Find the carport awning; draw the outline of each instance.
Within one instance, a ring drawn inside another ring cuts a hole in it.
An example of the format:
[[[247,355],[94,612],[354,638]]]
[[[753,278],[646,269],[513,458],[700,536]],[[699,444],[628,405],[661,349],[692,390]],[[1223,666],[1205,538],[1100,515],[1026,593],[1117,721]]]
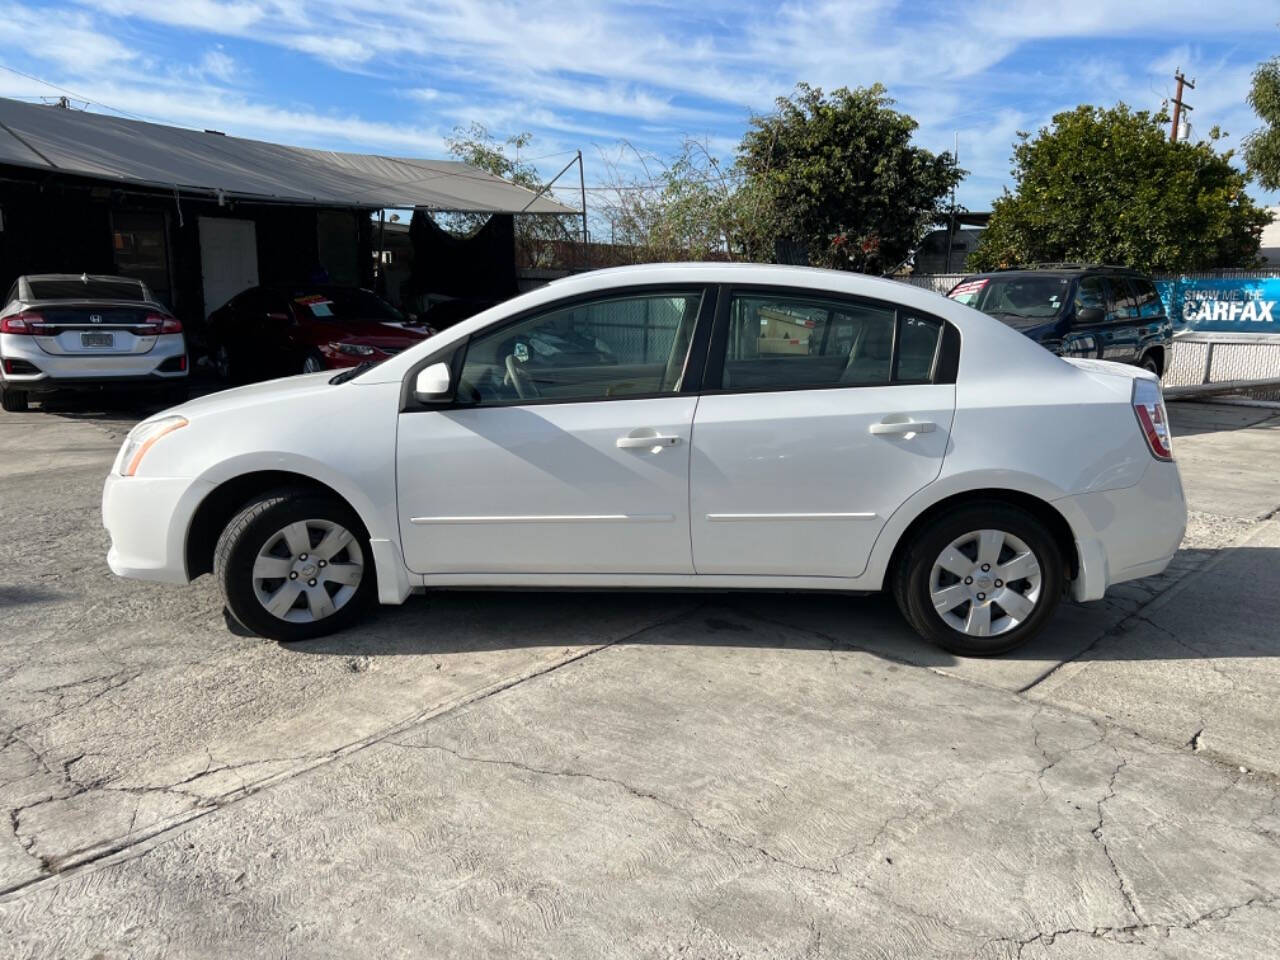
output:
[[[543,196],[464,163],[325,151],[282,145],[0,98],[0,163],[129,184],[252,199],[326,206],[351,206],[365,208],[421,208],[438,211],[565,214],[578,212]]]

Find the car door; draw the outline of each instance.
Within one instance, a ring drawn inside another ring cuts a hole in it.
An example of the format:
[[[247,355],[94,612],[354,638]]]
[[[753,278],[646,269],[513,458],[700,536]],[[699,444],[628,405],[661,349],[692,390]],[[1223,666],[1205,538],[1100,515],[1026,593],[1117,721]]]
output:
[[[1171,332],[1169,321],[1165,313],[1163,303],[1152,281],[1144,277],[1134,277],[1129,279],[1135,290],[1137,313],[1137,331],[1136,362],[1140,362],[1144,354],[1149,350],[1158,350],[1157,359],[1163,365],[1170,359],[1164,354]]]
[[[397,443],[398,510],[406,564],[416,573],[692,574],[688,511],[689,442],[698,393],[684,370],[702,310],[711,311],[712,291],[685,286],[597,295],[544,308],[473,335],[452,360],[457,382],[455,401],[440,409],[406,407],[400,416]]]
[[[864,572],[875,539],[891,514],[911,495],[938,477],[947,448],[955,403],[954,377],[959,333],[941,320],[889,303],[768,289],[723,290],[701,398],[695,418],[690,497],[694,568],[698,575],[853,577]]]
[[[1103,330],[1102,355],[1104,359],[1127,363],[1137,363],[1139,348],[1139,314],[1137,293],[1128,279],[1119,275],[1108,278],[1109,296],[1109,308],[1108,321]]]
[[[1063,337],[1060,355],[1068,357],[1089,358],[1100,358],[1102,354],[1102,344],[1108,306],[1108,291],[1105,280],[1098,276],[1084,276],[1077,279],[1072,297],[1071,316]],[[1084,313],[1087,309],[1099,311],[1097,319],[1086,319]]]

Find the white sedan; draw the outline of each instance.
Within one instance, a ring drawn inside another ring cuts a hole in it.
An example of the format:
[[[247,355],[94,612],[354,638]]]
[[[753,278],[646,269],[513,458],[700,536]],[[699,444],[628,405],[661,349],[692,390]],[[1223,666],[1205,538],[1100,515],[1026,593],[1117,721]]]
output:
[[[680,263],[605,270],[561,280],[475,316],[372,368],[294,377],[203,397],[142,422],[127,437],[104,488],[103,516],[112,541],[108,562],[117,575],[177,583],[213,573],[236,620],[258,635],[289,641],[315,637],[352,624],[372,600],[398,605],[418,588],[493,587],[892,591],[907,620],[924,637],[960,654],[995,654],[1020,645],[1041,630],[1065,591],[1081,602],[1101,598],[1109,585],[1162,572],[1181,541],[1187,513],[1158,380],[1141,369],[1106,362],[1060,359],[996,320],[940,296],[892,281],[804,268]]]

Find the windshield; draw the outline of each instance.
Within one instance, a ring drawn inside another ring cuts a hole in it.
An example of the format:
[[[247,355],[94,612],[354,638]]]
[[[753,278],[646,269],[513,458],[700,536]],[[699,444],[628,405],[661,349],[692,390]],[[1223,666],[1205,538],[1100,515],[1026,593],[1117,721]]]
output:
[[[1026,276],[978,278],[961,282],[947,296],[992,316],[1008,316],[1030,319],[1049,319],[1055,317],[1063,307],[1070,280],[1064,277]]]
[[[400,323],[406,322],[408,318],[393,306],[370,291],[353,288],[315,288],[295,290],[292,296],[293,303],[303,316],[331,321],[365,320]]]
[[[90,278],[86,280],[74,279],[40,280],[28,280],[32,295],[35,300],[117,300],[142,302],[144,298],[142,285],[135,281],[116,281]]]

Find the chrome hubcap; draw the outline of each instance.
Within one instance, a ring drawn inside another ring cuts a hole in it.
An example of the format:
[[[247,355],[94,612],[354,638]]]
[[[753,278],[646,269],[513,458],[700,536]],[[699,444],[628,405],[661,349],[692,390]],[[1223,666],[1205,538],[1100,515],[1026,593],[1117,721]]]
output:
[[[312,519],[289,524],[268,538],[256,556],[252,576],[254,593],[265,610],[283,620],[299,623],[313,622],[331,616],[348,603],[358,590],[363,574],[363,557],[358,541],[352,533],[332,520]]]
[[[303,371],[306,373],[311,373],[318,372],[323,369],[321,364],[315,357],[309,356],[304,360]]]
[[[1037,557],[1025,543],[1011,534],[997,530],[978,530],[963,535],[944,548],[933,565],[930,576],[930,595],[935,611],[948,626],[967,635],[979,637],[995,636],[1007,632],[1026,620],[1035,609],[1041,595],[1042,575]]]

